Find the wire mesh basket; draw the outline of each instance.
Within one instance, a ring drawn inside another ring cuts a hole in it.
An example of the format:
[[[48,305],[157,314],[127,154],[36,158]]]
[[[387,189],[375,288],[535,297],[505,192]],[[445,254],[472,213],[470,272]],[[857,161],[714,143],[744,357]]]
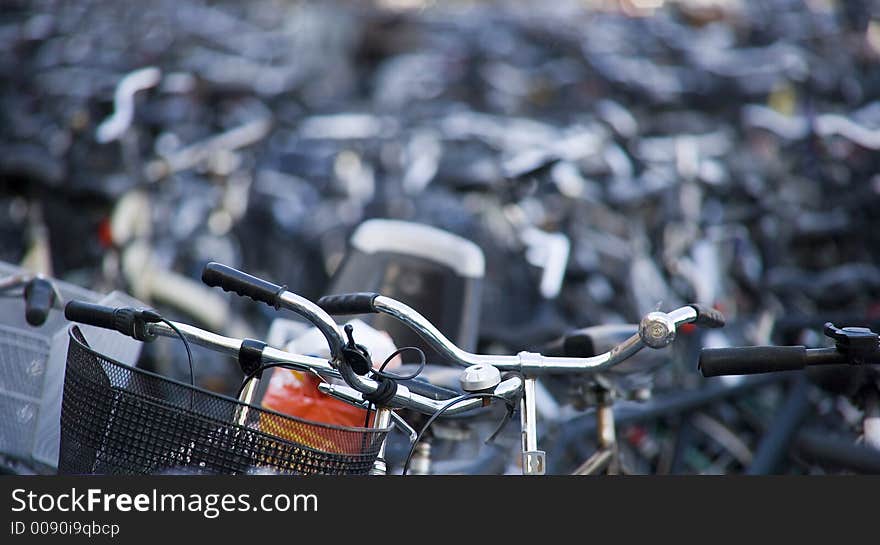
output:
[[[89,348],[78,327],[71,327],[62,405],[59,474],[137,474],[182,473],[231,474],[262,472],[286,474],[321,474],[340,475],[367,474],[376,460],[388,429],[353,428],[316,423],[241,403],[236,400],[135,368],[106,357]]]

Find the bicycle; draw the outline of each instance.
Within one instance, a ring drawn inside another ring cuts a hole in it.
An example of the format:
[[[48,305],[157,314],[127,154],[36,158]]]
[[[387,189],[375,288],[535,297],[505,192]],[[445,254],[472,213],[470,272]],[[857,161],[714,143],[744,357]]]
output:
[[[676,327],[685,323],[718,324],[718,314],[691,305],[668,314],[656,312],[644,318],[640,332],[608,352],[593,358],[564,358],[525,353],[514,356],[495,356],[466,353],[453,345],[417,312],[394,300],[373,293],[324,297],[320,306],[278,286],[217,263],[209,263],[203,272],[203,282],[298,314],[317,326],[329,343],[331,358],[325,359],[288,353],[256,340],[225,337],[186,324],[171,322],[149,309],[113,308],[73,300],[64,309],[69,320],[114,330],[144,342],[170,336],[236,357],[245,375],[237,400],[216,394],[116,362],[90,349],[80,331],[71,329],[62,417],[60,472],[134,472],[181,471],[240,473],[257,469],[286,473],[388,473],[384,457],[385,440],[392,424],[406,431],[414,448],[423,432],[440,414],[464,414],[495,400],[505,402],[511,414],[518,400],[521,413],[523,474],[544,474],[544,453],[537,448],[534,396],[535,376],[546,372],[581,373],[612,367],[647,346],[658,348],[672,343]],[[414,376],[401,377],[371,369],[369,354],[351,338],[351,329],[346,329],[347,341],[325,308],[337,313],[384,311],[414,328],[425,340],[465,367],[461,382],[463,394],[417,380]],[[252,405],[262,372],[273,365],[317,374],[324,379],[320,391],[376,413],[360,429],[311,423]],[[417,434],[396,412],[400,408],[432,415],[422,432]]]
[[[880,473],[880,374],[875,364],[880,364],[880,335],[864,327],[837,327],[828,321],[824,327],[824,334],[835,342],[834,347],[810,348],[803,346],[766,346],[707,348],[700,351],[699,368],[704,377],[784,373],[802,371],[793,375],[787,399],[763,438],[748,473],[772,473],[792,447],[805,461],[823,468],[840,468],[870,473]],[[809,395],[811,381],[823,388],[852,400],[854,406],[861,408],[861,438],[864,445],[854,444],[853,440],[829,435],[814,426],[804,428],[804,423],[812,411]]]
[[[329,315],[384,313],[412,329],[429,345],[451,362],[465,368],[459,383],[466,395],[480,396],[502,384],[502,372],[521,376],[520,411],[522,469],[524,474],[544,474],[546,465],[544,452],[538,450],[535,396],[536,380],[538,376],[550,374],[588,374],[610,369],[628,359],[646,346],[657,349],[667,346],[674,340],[678,328],[687,323],[717,328],[724,324],[723,316],[717,311],[697,305],[684,306],[670,313],[652,312],[643,318],[637,332],[605,352],[589,358],[543,356],[536,353],[522,352],[514,356],[478,354],[464,351],[449,340],[417,311],[394,299],[373,293],[361,293],[324,296],[315,305],[279,286],[218,263],[208,263],[201,277],[206,284],[239,294],[278,309],[283,308],[299,313],[312,321],[325,336],[331,348],[331,356],[347,385],[320,384],[321,391],[353,404],[365,406],[375,397],[376,389],[363,383],[363,379],[344,358],[352,356],[356,343],[350,338],[345,343]],[[609,407],[605,413],[602,433],[607,445],[613,444],[613,414]],[[459,412],[463,398],[432,414],[423,431],[442,413]],[[359,373],[368,374],[369,368],[362,354],[356,358]],[[596,466],[613,460],[613,449],[609,446],[608,452],[601,454]],[[386,378],[381,388],[392,389]]]
[[[458,403],[457,413],[479,407],[483,400],[462,396],[428,385],[397,385],[384,403],[378,404],[371,425],[360,428],[327,425],[292,417],[250,404],[260,380],[259,373],[269,367],[283,367],[317,374],[326,379],[348,379],[364,391],[374,393],[384,389],[380,382],[353,374],[347,359],[336,359],[337,368],[330,361],[274,349],[257,340],[224,337],[187,324],[167,321],[152,310],[127,307],[113,308],[73,300],[64,308],[68,320],[114,330],[146,343],[160,337],[179,337],[190,343],[236,357],[246,377],[237,400],[214,393],[112,360],[91,349],[79,329],[71,329],[63,404],[60,473],[120,473],[195,472],[237,474],[252,471],[305,474],[384,474],[383,443],[392,422],[413,434],[389,407],[405,408],[431,414],[451,402]],[[489,394],[504,399],[517,395],[522,380],[513,377],[499,383]],[[314,304],[289,293],[291,305],[303,314],[315,313],[316,321],[326,317]],[[434,397],[416,393],[417,389]]]

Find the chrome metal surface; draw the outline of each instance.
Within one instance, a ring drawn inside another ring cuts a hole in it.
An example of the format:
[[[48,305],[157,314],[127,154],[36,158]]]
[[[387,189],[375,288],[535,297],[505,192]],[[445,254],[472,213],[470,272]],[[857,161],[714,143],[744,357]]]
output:
[[[245,387],[238,398],[241,403],[248,405],[252,404],[260,383],[260,379],[255,377],[249,380]],[[247,417],[250,410],[246,405],[245,407],[239,407],[235,420],[237,425],[245,426],[247,422]]]
[[[496,367],[489,365],[473,365],[462,371],[460,378],[460,387],[466,392],[479,392],[493,388],[501,382],[501,376],[500,372]]]
[[[643,343],[652,348],[662,348],[669,345],[675,339],[676,329],[675,322],[667,314],[660,312],[651,312],[641,320],[638,333],[640,338]]]
[[[316,326],[328,341],[332,361],[342,361],[342,352],[345,341],[336,323],[330,315],[313,302],[290,291],[283,291],[279,298],[281,306],[300,315]]]
[[[600,446],[605,447],[610,447],[616,443],[616,435],[613,414],[613,410],[611,404],[602,403],[597,409],[597,429]]]
[[[410,465],[409,474],[416,475],[429,475],[431,471],[431,443],[425,440],[421,440],[418,444],[415,449]]]
[[[343,386],[323,383],[318,385],[320,390],[341,399],[357,404],[363,404],[363,394],[376,392],[378,383],[368,378],[359,376],[345,377],[344,368],[337,369],[324,359],[290,353],[267,346],[263,351],[262,363],[284,363],[294,369],[316,373],[322,376],[356,380],[356,385]],[[223,353],[237,357],[243,340],[221,336],[183,323],[172,322],[190,342]],[[404,386],[400,385],[391,403],[392,406],[409,408],[426,414],[430,414],[440,409],[451,400],[436,401],[411,392]],[[517,377],[512,377],[496,386],[495,393],[507,399],[513,399],[521,388],[522,380]],[[482,405],[482,399],[469,399],[448,409],[447,413],[456,414],[472,410]],[[147,325],[148,334],[170,337],[176,337],[176,333],[167,325],[160,323]]]
[[[572,475],[594,475],[607,469],[611,463],[614,456],[614,454],[611,449],[602,449],[597,451],[580,466],[572,472]]]
[[[481,364],[489,364],[501,368],[505,364],[510,368],[516,368],[519,359],[515,356],[487,356],[470,353],[459,348],[445,337],[434,325],[418,312],[401,302],[381,295],[375,298],[373,305],[376,310],[387,314],[397,319],[412,329],[443,354],[460,365],[467,366]]]
[[[267,347],[263,350],[262,363],[283,363],[294,369],[309,372],[314,372],[326,378],[341,378],[353,384],[351,389],[359,394],[357,398],[358,402],[362,401],[360,394],[375,392],[379,386],[376,382],[368,378],[355,375],[345,376],[346,366],[334,367],[325,359],[290,353],[282,350]],[[237,357],[243,340],[219,335],[179,322],[172,322],[189,342],[222,353]],[[425,397],[412,394],[405,387],[400,386],[394,400],[405,407],[417,410],[422,409],[430,413],[443,406]],[[163,323],[147,324],[147,334],[153,336],[178,337],[172,328]],[[518,390],[518,384],[508,383],[503,390],[510,396]],[[463,412],[471,408],[454,407],[451,412]],[[472,400],[477,407],[481,400]],[[510,387],[514,392],[507,391]]]
[[[223,336],[180,322],[172,322],[180,331],[189,342],[218,352],[228,354],[237,357],[240,349],[242,340]],[[148,336],[159,336],[177,338],[177,334],[172,328],[165,324],[161,323],[146,324],[146,331]]]
[[[415,429],[410,426],[400,415],[393,411],[390,412],[391,418],[396,427],[408,434],[409,440],[411,444],[417,439],[418,435]]]
[[[399,385],[394,398],[389,402],[389,406],[411,409],[424,414],[432,414],[451,402],[456,398],[438,401],[410,392],[405,386]],[[356,405],[364,405],[363,394],[351,387],[337,384],[322,383],[318,385],[320,391]],[[509,400],[513,400],[518,394],[524,382],[518,377],[511,377],[498,385],[493,393]],[[449,407],[444,413],[448,415],[460,414],[483,406],[483,399],[466,399]],[[368,381],[375,385],[374,381]]]
[[[623,362],[646,346],[643,335],[635,334],[607,352],[587,358],[549,357],[531,353],[523,352],[515,356],[474,354],[461,349],[451,342],[425,318],[415,310],[400,302],[384,296],[378,296],[374,301],[374,308],[378,311],[394,317],[412,329],[442,354],[459,365],[466,366],[485,364],[494,366],[500,370],[516,371],[531,375],[548,374],[587,373],[605,370]],[[686,306],[667,313],[652,313],[648,325],[661,324],[667,328],[663,338],[675,335],[676,328],[686,323],[692,322],[698,317],[694,308]],[[657,329],[656,334],[664,333]]]
[[[535,377],[526,377],[523,386],[523,394],[521,398],[521,427],[522,449],[522,470],[524,475],[544,475],[546,466],[545,461],[545,453],[537,449],[537,425],[535,405]]]
[[[392,411],[387,408],[381,408],[376,411],[372,427],[376,429],[385,430],[391,425],[391,417]],[[385,459],[385,452],[387,435],[381,445],[379,453],[370,472],[371,475],[383,475],[387,474],[387,465]]]

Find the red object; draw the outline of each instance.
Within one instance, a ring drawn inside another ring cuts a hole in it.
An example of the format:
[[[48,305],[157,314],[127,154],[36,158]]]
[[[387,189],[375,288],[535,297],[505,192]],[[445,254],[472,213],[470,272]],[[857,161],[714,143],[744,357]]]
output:
[[[316,422],[327,424],[356,427],[364,427],[366,411],[343,402],[320,392],[317,388],[320,379],[310,374],[279,368],[272,376],[270,383],[262,402],[264,407],[289,415]]]
[[[686,324],[681,325],[679,329],[682,334],[691,334],[694,330],[695,332],[696,327],[694,324],[690,323],[686,323]]]
[[[626,438],[632,445],[637,446],[645,439],[646,433],[645,429],[638,426],[634,426],[629,428],[626,432]]]
[[[110,222],[109,218],[104,218],[100,223],[98,227],[98,239],[101,246],[105,248],[109,248],[113,246],[113,242],[112,231]]]

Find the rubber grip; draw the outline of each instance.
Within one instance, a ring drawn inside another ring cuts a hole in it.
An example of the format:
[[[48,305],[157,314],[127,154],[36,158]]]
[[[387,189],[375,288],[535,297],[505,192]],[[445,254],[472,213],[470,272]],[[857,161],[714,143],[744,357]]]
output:
[[[202,274],[202,282],[209,286],[221,288],[225,291],[233,292],[239,295],[248,297],[255,301],[264,303],[277,309],[281,307],[279,297],[285,288],[253,276],[228,266],[214,262],[210,262],[204,268]]]
[[[698,304],[692,304],[690,305],[697,313],[697,318],[694,323],[697,326],[709,328],[720,328],[724,326],[726,322],[724,315],[719,311],[713,308]]]
[[[25,315],[27,323],[33,326],[39,326],[44,324],[55,301],[55,292],[50,282],[41,278],[35,278],[26,284],[24,291],[25,305]]]
[[[321,297],[316,303],[329,314],[334,315],[344,315],[373,313],[377,312],[373,305],[375,299],[380,294],[368,292],[358,292],[345,294],[331,295]]]
[[[70,321],[94,326],[107,329],[116,329],[116,309],[111,307],[104,306],[77,300],[73,300],[66,304],[64,311],[65,318]]]
[[[708,348],[701,351],[698,367],[704,377],[756,374],[804,369],[806,362],[806,348],[802,346],[755,346],[753,347],[718,348]]]

